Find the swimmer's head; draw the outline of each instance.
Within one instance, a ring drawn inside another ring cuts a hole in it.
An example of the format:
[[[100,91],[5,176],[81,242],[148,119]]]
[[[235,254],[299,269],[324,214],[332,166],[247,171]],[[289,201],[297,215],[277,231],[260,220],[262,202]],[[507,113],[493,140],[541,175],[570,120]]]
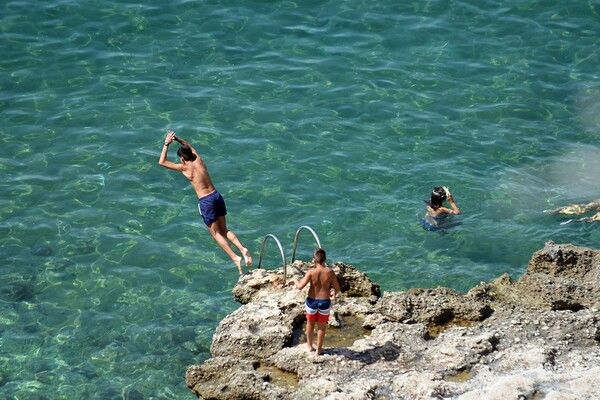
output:
[[[430,206],[435,209],[441,206],[443,203],[447,198],[447,193],[444,187],[434,187],[431,196],[431,201]]]
[[[195,161],[196,157],[196,156],[188,145],[182,145],[177,151],[177,155],[182,158],[186,161]]]

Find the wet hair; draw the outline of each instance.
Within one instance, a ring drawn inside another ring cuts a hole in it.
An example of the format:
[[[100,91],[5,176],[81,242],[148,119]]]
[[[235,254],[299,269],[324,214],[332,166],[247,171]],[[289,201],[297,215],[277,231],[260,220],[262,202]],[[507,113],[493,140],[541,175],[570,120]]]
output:
[[[447,195],[446,190],[442,187],[434,187],[431,196],[431,201],[429,202],[429,206],[435,210],[440,207],[442,206],[443,202],[447,199]]]
[[[187,145],[182,145],[177,151],[177,155],[182,158],[186,161],[195,161],[197,156],[193,153],[191,148]]]
[[[325,263],[326,261],[326,254],[325,250],[321,248],[317,248],[314,252],[314,254],[313,256],[316,263]]]

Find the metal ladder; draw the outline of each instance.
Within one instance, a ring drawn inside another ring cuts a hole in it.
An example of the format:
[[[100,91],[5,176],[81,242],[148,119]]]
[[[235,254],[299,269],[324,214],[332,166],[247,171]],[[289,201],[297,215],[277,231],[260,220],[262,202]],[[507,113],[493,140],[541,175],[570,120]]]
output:
[[[284,281],[287,281],[287,268],[286,261],[283,249],[280,242],[277,237],[271,234],[267,234],[263,239],[257,269],[260,268],[263,256],[265,245],[267,239],[272,238],[276,243],[280,251],[282,258],[282,262],[284,274]],[[311,227],[307,226],[300,226],[296,232],[294,242],[293,250],[291,259],[291,263],[293,263],[295,258],[296,250],[298,242],[300,232],[305,229],[310,231],[316,241],[319,248],[321,247],[320,241],[316,233]]]

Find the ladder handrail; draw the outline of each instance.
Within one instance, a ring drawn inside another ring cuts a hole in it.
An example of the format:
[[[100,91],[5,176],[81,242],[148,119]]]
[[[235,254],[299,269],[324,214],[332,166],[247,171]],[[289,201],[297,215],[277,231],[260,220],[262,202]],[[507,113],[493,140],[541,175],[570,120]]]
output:
[[[315,239],[319,248],[321,248],[322,247],[319,239],[317,235],[313,229],[310,227],[305,225],[300,227],[299,227],[295,235],[293,250],[291,259],[291,263],[293,263],[295,259],[296,249],[300,232],[304,229],[306,229],[310,231]]]
[[[262,260],[265,244],[268,238],[270,238],[274,239],[278,246],[282,257],[283,262],[284,282],[288,281],[287,280],[287,272],[285,255],[284,254],[283,249],[280,242],[277,238],[277,237],[271,234],[267,234],[264,238],[262,244],[260,253],[259,262],[257,268],[258,269],[260,268]]]
[[[261,267],[263,255],[264,250],[267,239],[272,238],[276,243],[280,251],[282,258],[283,265],[284,281],[287,281],[287,268],[286,261],[283,249],[280,242],[277,237],[272,234],[268,234],[263,238],[257,270]],[[319,239],[315,231],[310,227],[305,225],[300,227],[299,227],[295,235],[294,244],[291,262],[292,264],[294,261],[299,235],[302,230],[305,229],[309,230],[312,234],[317,243],[318,247],[321,248],[321,244]],[[304,273],[303,272],[296,267],[300,273]]]

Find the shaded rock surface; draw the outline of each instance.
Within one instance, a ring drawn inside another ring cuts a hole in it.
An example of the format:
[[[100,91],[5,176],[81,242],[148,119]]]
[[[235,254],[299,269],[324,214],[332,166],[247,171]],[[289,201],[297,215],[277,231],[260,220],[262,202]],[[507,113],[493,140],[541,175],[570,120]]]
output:
[[[325,343],[325,355],[319,356],[307,351],[302,340],[295,339],[303,328],[305,291],[281,287],[283,271],[255,270],[241,277],[234,290],[234,296],[243,306],[223,320],[215,332],[211,349],[213,357],[201,365],[190,366],[186,375],[186,383],[195,395],[204,399],[524,399],[600,399],[600,297],[598,290],[600,279],[600,251],[550,242],[533,256],[524,275],[515,282],[507,274],[489,283],[482,283],[464,294],[446,288],[420,289],[380,294],[380,287],[350,265],[339,263],[332,266],[340,279],[343,295],[334,305]],[[311,265],[297,261],[287,267],[287,275],[301,276]],[[359,320],[362,328],[344,335]],[[344,344],[335,337],[342,335]]]

